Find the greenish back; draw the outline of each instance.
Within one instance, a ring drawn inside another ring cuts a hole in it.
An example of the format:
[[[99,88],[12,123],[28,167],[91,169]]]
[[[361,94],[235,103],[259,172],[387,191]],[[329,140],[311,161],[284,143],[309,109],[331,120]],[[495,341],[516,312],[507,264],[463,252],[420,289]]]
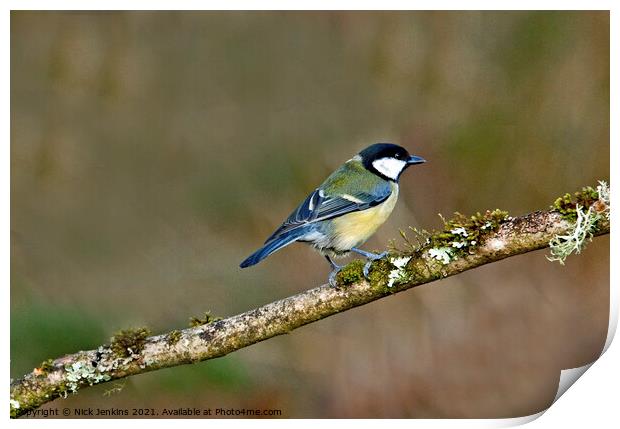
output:
[[[324,190],[326,194],[331,196],[344,193],[352,195],[358,194],[361,191],[367,194],[372,194],[376,190],[383,194],[384,187],[389,187],[389,182],[367,170],[360,161],[353,159],[348,161],[330,175],[323,183],[320,188]]]

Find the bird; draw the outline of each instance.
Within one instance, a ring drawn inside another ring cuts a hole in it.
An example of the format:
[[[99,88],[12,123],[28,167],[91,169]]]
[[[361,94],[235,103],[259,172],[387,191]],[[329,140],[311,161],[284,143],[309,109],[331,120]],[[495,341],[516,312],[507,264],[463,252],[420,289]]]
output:
[[[239,264],[241,268],[253,266],[275,252],[295,242],[303,242],[311,245],[326,258],[332,268],[328,280],[331,286],[337,287],[336,276],[343,266],[336,264],[333,259],[347,255],[351,252],[357,253],[367,259],[363,272],[367,279],[371,262],[386,257],[388,252],[378,254],[359,249],[361,245],[368,240],[387,219],[395,207],[399,192],[399,182],[401,175],[409,166],[425,163],[425,159],[411,154],[403,147],[390,143],[375,143],[361,151],[343,164],[309,195],[267,239],[264,245]]]

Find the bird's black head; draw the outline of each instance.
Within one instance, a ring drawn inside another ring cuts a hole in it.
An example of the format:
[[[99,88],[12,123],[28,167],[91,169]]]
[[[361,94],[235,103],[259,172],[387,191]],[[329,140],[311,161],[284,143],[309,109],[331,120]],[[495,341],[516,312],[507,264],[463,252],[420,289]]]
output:
[[[411,165],[427,162],[423,158],[416,156],[410,155],[407,150],[400,146],[389,143],[378,143],[370,146],[359,153],[362,162],[366,169],[385,179],[397,182],[400,176],[405,169]]]

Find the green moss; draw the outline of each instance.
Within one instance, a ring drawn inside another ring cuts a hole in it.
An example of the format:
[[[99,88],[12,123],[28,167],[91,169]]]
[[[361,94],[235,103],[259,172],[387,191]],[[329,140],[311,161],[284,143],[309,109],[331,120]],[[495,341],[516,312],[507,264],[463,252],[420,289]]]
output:
[[[481,214],[480,212],[468,217],[460,213],[456,212],[453,218],[444,221],[444,226],[443,230],[432,234],[428,239],[428,244],[430,248],[450,248],[453,255],[458,256],[472,252],[475,247],[481,244],[485,236],[493,232],[497,231],[502,222],[508,219],[508,212],[497,209],[492,211],[488,210]]]
[[[448,221],[440,215],[444,224],[442,230],[429,232],[410,227],[412,238],[403,231],[399,231],[404,241],[404,249],[401,249],[393,243],[391,247],[391,254],[419,258],[427,251],[432,259],[439,261],[440,265],[445,265],[455,259],[475,252],[475,248],[483,243],[488,235],[497,231],[502,223],[509,219],[508,212],[497,209],[492,211],[488,210],[483,213],[479,212],[469,217],[457,212]]]
[[[41,375],[47,374],[50,371],[54,369],[54,363],[53,365],[54,360],[50,358],[42,362],[37,369],[40,371]]]
[[[204,317],[200,318],[201,317],[190,317],[189,326],[191,327],[195,327],[199,326],[204,325],[218,321],[223,319],[220,317],[211,316],[210,311],[208,311],[204,313]]]
[[[174,330],[167,334],[166,339],[168,345],[172,346],[176,344],[180,340],[181,336],[181,332],[177,330]]]
[[[586,209],[588,208],[600,198],[597,190],[589,186],[586,187],[583,187],[581,191],[578,191],[572,194],[568,193],[561,197],[557,198],[551,207],[553,209],[560,213],[564,219],[575,222],[577,218],[577,205]]]
[[[379,291],[383,294],[393,293],[393,288],[388,288],[388,280],[390,271],[394,268],[391,263],[384,259],[373,262],[372,268],[369,273],[369,280],[372,288]]]
[[[426,230],[408,226],[409,233],[401,229],[398,231],[403,241],[403,248],[401,248],[395,240],[390,240],[388,247],[390,254],[397,256],[408,256],[417,252],[427,244],[429,238],[432,234]]]
[[[479,212],[469,217],[457,212],[448,220],[442,218],[444,224],[441,230],[431,232],[410,227],[412,238],[403,231],[399,231],[404,241],[404,249],[400,249],[392,242],[391,247],[391,252],[397,255],[420,255],[426,250],[435,249],[436,258],[442,259],[445,265],[451,259],[474,252],[475,248],[481,244],[486,236],[498,230],[499,226],[509,218],[508,212],[497,209],[492,211],[488,210],[483,213]]]
[[[128,357],[132,354],[137,354],[142,351],[147,338],[151,333],[149,329],[145,327],[135,329],[128,329],[117,332],[111,339],[111,345],[110,347],[115,354],[121,357]]]
[[[336,277],[338,284],[345,285],[350,285],[356,283],[364,278],[363,273],[363,267],[366,261],[360,260],[355,260],[350,263],[341,269],[341,270]]]

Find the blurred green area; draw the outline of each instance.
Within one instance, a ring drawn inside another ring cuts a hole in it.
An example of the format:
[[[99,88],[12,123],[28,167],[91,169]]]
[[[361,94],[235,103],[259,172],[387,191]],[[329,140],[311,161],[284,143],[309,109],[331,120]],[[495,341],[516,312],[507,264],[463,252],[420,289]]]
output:
[[[323,283],[329,266],[306,246],[293,245],[250,270],[239,270],[238,265],[332,169],[364,147],[379,140],[397,142],[431,162],[409,170],[402,180],[400,201],[391,219],[366,246],[379,250],[405,226],[439,227],[438,213],[473,212],[500,207],[515,215],[547,207],[557,196],[609,177],[609,14],[605,12],[304,12],[177,12],[11,12],[11,377],[18,377],[47,358],[99,345],[120,328],[148,325],[155,333],[185,327],[189,318],[205,311],[225,317]],[[119,394],[102,395],[110,386],[88,389],[63,401],[68,406],[146,407],[169,406],[281,408],[285,417],[509,417],[537,412],[555,396],[560,369],[582,365],[597,357],[606,337],[609,295],[609,239],[599,238],[564,267],[546,261],[542,252],[517,257],[342,314],[213,361],[141,375],[125,381]]]

